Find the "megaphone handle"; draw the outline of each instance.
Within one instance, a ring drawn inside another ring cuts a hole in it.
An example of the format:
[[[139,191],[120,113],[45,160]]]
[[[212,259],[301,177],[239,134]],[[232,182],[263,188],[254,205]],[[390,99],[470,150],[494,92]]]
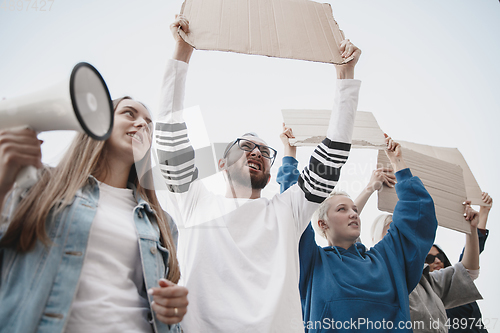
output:
[[[17,187],[26,188],[26,189],[31,187],[36,184],[38,180],[37,169],[36,167],[30,165],[25,167],[20,170],[16,178],[15,182]]]

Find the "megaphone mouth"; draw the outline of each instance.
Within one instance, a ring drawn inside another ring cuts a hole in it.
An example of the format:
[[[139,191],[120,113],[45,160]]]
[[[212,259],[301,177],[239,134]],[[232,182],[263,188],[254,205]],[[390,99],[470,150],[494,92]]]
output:
[[[87,103],[91,111],[95,112],[96,111],[98,107],[97,102],[95,95],[90,92],[88,92],[87,95]]]
[[[104,140],[108,139],[112,131],[114,119],[114,111],[112,102],[108,88],[104,80],[95,67],[88,63],[84,62],[79,62],[73,69],[70,79],[70,95],[73,108],[76,117],[80,125],[87,135],[96,140]]]

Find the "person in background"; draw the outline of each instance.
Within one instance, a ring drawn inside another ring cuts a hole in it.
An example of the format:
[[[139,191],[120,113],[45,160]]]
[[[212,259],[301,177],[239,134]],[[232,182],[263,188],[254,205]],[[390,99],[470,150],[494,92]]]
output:
[[[464,206],[464,213],[466,220],[470,222],[471,234],[466,234],[466,244],[464,250],[465,255],[457,265],[452,266],[445,254],[436,244],[432,246],[425,260],[425,265],[419,283],[409,296],[411,318],[415,324],[413,331],[418,333],[429,332],[446,332],[453,325],[447,317],[446,309],[465,304],[482,298],[473,281],[479,275],[479,243],[477,236],[478,213],[470,207],[470,201],[465,201]],[[382,214],[376,218],[372,227],[372,239],[375,244],[381,241],[391,228],[393,214]],[[370,181],[360,196],[370,193],[371,188],[381,189],[381,181],[374,173]],[[461,322],[461,327],[465,327],[465,323]],[[360,205],[361,210],[365,205]]]
[[[355,243],[360,234],[361,224],[356,205],[344,192],[334,192],[320,206],[317,212],[317,219],[313,219],[302,235],[299,246],[300,268],[300,289],[304,323],[306,332],[328,332],[332,331],[345,332],[355,329],[368,332],[375,331],[402,331],[411,332],[408,294],[418,283],[425,257],[434,239],[437,223],[432,199],[419,179],[413,176],[404,161],[400,145],[386,136],[387,148],[386,153],[393,167],[398,184],[395,185],[399,200],[394,213],[394,226],[386,238],[368,251],[362,243]],[[292,170],[296,161],[293,156],[285,156],[277,180],[280,184],[293,184],[295,176]],[[328,246],[323,248],[316,245],[313,228],[328,241]],[[281,139],[286,147],[288,139],[294,135],[285,128]],[[390,175],[384,178],[388,184],[393,184],[394,180]]]
[[[474,302],[446,310],[449,324],[449,333],[468,332],[487,333],[486,324],[483,323],[481,313],[478,304],[474,300]],[[489,213],[492,207],[493,201],[487,192],[482,192],[482,200],[488,206],[481,206],[479,212],[479,222],[477,227],[479,240],[479,248],[480,254],[484,249],[485,243],[489,233],[489,231],[486,227]],[[460,262],[462,260],[465,250],[465,248],[459,258]],[[445,264],[444,267],[448,267]]]
[[[151,184],[150,150],[152,138],[151,116],[143,104],[127,97],[114,100],[114,123],[111,137],[105,141],[96,141],[85,134],[78,134],[66,154],[55,168],[44,167],[41,162],[40,142],[35,132],[29,129],[0,130],[0,204],[3,208],[0,235],[0,333],[58,332],[181,332],[179,324],[187,310],[187,288],[175,284],[181,276],[176,256],[176,242],[177,230],[171,218],[161,208]],[[40,180],[30,189],[16,197],[11,190],[17,175],[22,168],[30,165],[39,168]]]

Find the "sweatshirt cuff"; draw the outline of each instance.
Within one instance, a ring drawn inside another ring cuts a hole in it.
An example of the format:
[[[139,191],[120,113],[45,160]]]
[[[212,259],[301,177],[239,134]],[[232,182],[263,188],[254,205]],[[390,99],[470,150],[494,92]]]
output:
[[[466,270],[470,277],[473,281],[477,279],[479,275],[480,271],[480,269],[475,270],[471,270],[467,269]]]
[[[483,236],[487,236],[489,232],[489,230],[487,229],[482,229],[479,228],[477,229],[479,233],[480,232]]]
[[[189,68],[189,64],[185,62],[179,60],[173,59],[167,59],[169,60],[167,61],[171,63],[168,65],[174,66],[172,67],[177,68],[182,70],[186,70]]]
[[[361,80],[357,79],[337,79],[336,82],[337,80],[336,85],[337,83],[338,87],[348,87],[346,86],[360,87],[361,83]]]
[[[401,182],[408,179],[412,178],[413,176],[409,168],[405,168],[395,173],[396,178],[397,182]]]
[[[291,165],[297,168],[298,162],[294,157],[290,156],[284,156],[282,159],[282,166],[284,166],[286,164]]]

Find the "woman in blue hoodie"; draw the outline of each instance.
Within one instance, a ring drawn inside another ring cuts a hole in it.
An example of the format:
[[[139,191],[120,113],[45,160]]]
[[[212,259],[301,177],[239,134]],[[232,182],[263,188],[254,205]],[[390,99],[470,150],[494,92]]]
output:
[[[401,146],[390,138],[386,137],[387,148],[386,153],[393,167],[397,179],[396,190],[399,200],[394,210],[393,224],[387,237],[368,251],[362,243],[355,243],[360,234],[361,223],[355,204],[345,193],[334,193],[318,208],[318,219],[313,220],[303,233],[299,244],[300,264],[300,280],[299,285],[302,304],[305,332],[320,332],[360,330],[364,332],[389,331],[412,332],[412,323],[410,318],[408,294],[418,284],[425,258],[433,242],[437,225],[433,201],[420,180],[413,176],[403,160]],[[278,177],[278,183],[292,184],[294,175],[293,168],[297,161],[292,157],[286,156]],[[324,248],[315,243],[313,225],[327,240],[329,245]],[[285,142],[292,134],[284,132],[281,139]]]

